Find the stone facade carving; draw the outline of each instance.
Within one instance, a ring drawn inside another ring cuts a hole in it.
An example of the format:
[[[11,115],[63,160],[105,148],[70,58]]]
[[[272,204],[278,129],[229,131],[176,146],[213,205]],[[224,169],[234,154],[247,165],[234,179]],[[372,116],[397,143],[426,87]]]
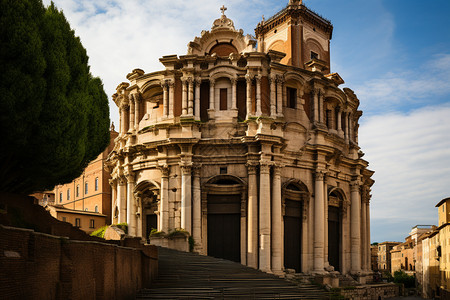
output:
[[[305,27],[314,25],[317,30],[309,32],[309,38],[325,39],[327,44],[331,38],[331,23],[309,10],[299,1],[291,1],[290,7],[257,25],[258,50],[254,47],[255,41],[234,28],[234,23],[225,16],[225,7],[210,31],[205,31],[189,43],[187,56],[170,55],[159,58],[166,70],[130,78],[132,85],[121,83],[112,99],[121,109],[121,131],[109,160],[117,193],[114,203],[119,213],[118,220],[131,222],[131,234],[146,237],[150,225],[165,232],[182,227],[194,237],[196,252],[237,261],[252,267],[280,274],[287,268],[306,273],[325,273],[333,268],[344,275],[356,271],[361,277],[368,269],[361,255],[368,255],[370,237],[368,231],[370,187],[373,183],[367,161],[362,159],[357,142],[358,119],[361,113],[358,109],[359,101],[351,90],[338,88],[342,81],[337,73],[328,74],[326,69],[315,66],[313,73],[297,47],[302,44],[308,52],[307,40],[298,40],[299,45],[287,45],[270,48],[270,40],[282,37],[275,32],[290,22],[294,16],[304,16]],[[131,132],[131,110],[125,110],[129,105],[129,95],[139,93],[142,101],[134,101],[135,130]],[[329,225],[338,227],[337,234],[327,232]],[[337,118],[327,122],[327,110]],[[136,219],[126,209],[138,212]],[[146,97],[159,100],[150,104]],[[329,61],[322,61],[321,66],[329,66]],[[364,262],[359,265],[353,263],[354,259]],[[336,256],[341,260],[333,261]]]

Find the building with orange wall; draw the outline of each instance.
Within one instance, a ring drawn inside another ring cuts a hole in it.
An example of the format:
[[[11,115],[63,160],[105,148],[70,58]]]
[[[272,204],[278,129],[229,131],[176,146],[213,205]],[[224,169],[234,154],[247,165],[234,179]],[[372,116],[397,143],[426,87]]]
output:
[[[66,221],[89,232],[93,229],[111,223],[111,187],[109,183],[110,178],[110,174],[105,164],[106,159],[108,155],[112,150],[114,146],[114,140],[118,135],[112,124],[110,132],[110,143],[106,149],[94,160],[89,163],[89,164],[80,176],[69,183],[55,186],[53,191],[54,197],[54,205],[49,205],[48,209],[54,217],[60,220]],[[91,226],[94,219],[94,227]],[[81,224],[75,222],[81,222]]]

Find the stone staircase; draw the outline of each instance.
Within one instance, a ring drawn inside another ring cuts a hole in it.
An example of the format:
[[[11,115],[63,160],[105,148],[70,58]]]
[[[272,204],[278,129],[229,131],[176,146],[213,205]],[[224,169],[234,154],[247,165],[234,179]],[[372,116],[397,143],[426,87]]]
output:
[[[324,290],[314,285],[304,283],[296,284],[283,280],[276,276],[253,269],[234,262],[216,258],[178,251],[159,247],[159,276],[151,289],[140,290],[136,299],[329,299],[330,295]]]

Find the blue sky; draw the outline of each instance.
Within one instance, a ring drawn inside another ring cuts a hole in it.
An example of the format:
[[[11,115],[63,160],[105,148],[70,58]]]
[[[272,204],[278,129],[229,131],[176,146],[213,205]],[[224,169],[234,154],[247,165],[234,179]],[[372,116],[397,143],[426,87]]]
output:
[[[361,101],[360,108],[364,113],[360,121],[359,142],[371,169],[375,171],[371,205],[371,229],[372,241],[403,240],[408,234],[412,227],[418,224],[437,224],[437,211],[434,206],[442,199],[450,196],[450,24],[450,0],[373,0],[304,0],[307,6],[332,22],[334,29],[331,45],[332,72],[338,72],[346,83],[342,86],[353,89]],[[110,97],[119,83],[126,80],[126,74],[136,67],[148,72],[164,69],[158,59],[164,55],[176,54],[182,55],[186,54],[188,42],[205,30],[209,30],[213,21],[221,15],[219,8],[224,4],[228,9],[225,14],[234,21],[236,28],[242,28],[245,34],[254,34],[254,28],[264,15],[267,19],[286,5],[289,0],[194,0],[188,1],[146,0],[54,0],[55,4],[62,10],[89,53],[92,74],[102,78],[107,93]],[[111,101],[111,120],[118,124],[118,110]],[[51,1],[44,0],[45,5]]]

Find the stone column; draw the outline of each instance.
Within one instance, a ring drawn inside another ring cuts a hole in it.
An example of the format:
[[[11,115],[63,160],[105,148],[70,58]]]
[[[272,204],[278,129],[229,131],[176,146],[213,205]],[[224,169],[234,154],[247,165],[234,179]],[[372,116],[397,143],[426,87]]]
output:
[[[348,128],[349,134],[348,133],[349,141],[351,141],[353,140],[353,128],[352,115],[350,112],[348,115],[348,126],[349,124]]]
[[[181,198],[181,227],[191,234],[192,233],[191,222],[192,213],[191,200],[191,188],[192,190],[191,181],[191,170],[192,166],[189,164],[183,163],[179,166],[181,167],[182,175]]]
[[[193,168],[193,208],[192,212],[193,218],[193,222],[192,235],[194,239],[196,248],[201,247],[202,243],[201,242],[201,191],[200,178],[201,166],[196,164]]]
[[[359,183],[355,181],[351,182],[351,218],[350,222],[351,238],[351,263],[352,261],[351,270],[352,273],[357,273],[361,271],[361,248],[360,229],[361,231],[360,222],[361,206],[360,187]]]
[[[257,188],[256,165],[249,163],[247,164],[248,172],[248,224],[247,255],[247,266],[257,269],[258,267],[258,209]]]
[[[336,107],[337,113],[337,130],[339,135],[342,135],[343,134],[342,125],[342,111],[340,107]]]
[[[126,216],[127,210],[127,194],[126,196],[127,190],[126,181],[124,177],[119,177],[118,180],[118,200],[118,206],[119,210],[118,223],[123,223],[127,222],[127,214]]]
[[[142,199],[140,194],[135,192],[134,197],[136,205],[136,236],[139,237],[143,237],[145,240],[149,238],[148,236],[144,236],[142,230]]]
[[[270,78],[270,113],[271,117],[275,117],[276,115],[276,100],[277,102],[276,95],[276,75],[271,75]]]
[[[168,103],[169,101],[168,96],[169,98],[168,91],[168,87],[167,83],[162,81],[161,85],[163,89],[163,117],[167,117],[168,115]]]
[[[345,133],[345,139],[348,140],[349,140],[349,125],[348,112],[344,112],[344,116],[345,130],[344,135]]]
[[[214,110],[215,108],[215,81],[214,79],[210,79],[210,99],[209,108],[210,110]]]
[[[135,130],[138,131],[139,131],[140,113],[140,96],[137,92],[137,94],[134,94],[135,108]]]
[[[246,74],[245,76],[246,82],[246,102],[247,114],[246,118],[248,119],[253,115],[252,108],[251,90],[252,84],[252,79],[250,74]]]
[[[172,80],[168,80],[169,93],[168,110],[168,116],[169,118],[173,118],[174,117],[173,110],[174,100],[175,94],[174,81]]]
[[[127,217],[128,231],[128,235],[132,236],[136,236],[136,209],[134,196],[135,178],[134,173],[130,173],[126,175],[127,181]]]
[[[366,257],[367,253],[367,243],[368,245],[366,238],[366,216],[367,218],[366,212],[366,208],[365,201],[362,201],[361,210],[361,241],[362,245],[361,248],[361,257],[362,263],[361,267],[363,271],[368,271],[366,263],[367,263]]]
[[[318,122],[319,120],[319,89],[314,89],[313,91],[312,89],[313,101],[313,122]]]
[[[189,116],[193,116],[194,112],[193,110],[194,106],[194,82],[192,77],[190,77],[187,79],[188,85],[188,106],[187,104],[188,110],[188,114]]]
[[[270,180],[270,165],[266,162],[261,162],[260,167],[260,194],[259,217],[259,232],[260,240],[259,263],[259,269],[266,272],[270,272],[271,268],[271,221]]]
[[[272,197],[272,238],[271,242],[272,248],[272,271],[276,274],[282,274],[283,261],[282,252],[282,247],[283,243],[282,238],[282,209],[281,186],[281,166],[275,166],[273,170]]]
[[[368,199],[367,197],[365,204],[366,206],[366,242],[368,246],[366,258],[367,261],[368,271],[371,271],[371,250],[370,246],[371,242],[370,235],[370,194]]]
[[[324,202],[324,171],[315,171],[315,187],[314,194],[315,192],[314,207],[314,251],[313,255],[314,267],[313,273],[324,273],[324,221],[325,223],[324,216],[325,205]]]
[[[323,106],[324,108],[323,101],[324,100],[323,98],[324,92],[321,88],[319,91],[318,98],[318,102],[319,106],[318,111],[318,119],[319,123],[323,123],[324,122],[323,117]]]
[[[261,108],[261,76],[257,75],[259,76],[255,76],[256,84],[256,116],[261,116],[262,113]]]
[[[195,111],[195,118],[196,120],[200,120],[200,93],[201,79],[199,78],[198,77],[195,81],[195,105],[194,103]]]
[[[277,85],[277,112],[278,116],[282,116],[283,112],[283,80],[282,76],[277,76],[277,81],[276,79]]]
[[[125,105],[120,105],[119,109],[120,113],[120,134],[123,135],[126,133],[125,124],[126,119],[125,117],[126,109]]]
[[[169,227],[169,192],[168,187],[169,183],[168,182],[170,168],[166,165],[164,165],[159,168],[161,172],[161,189],[160,193],[161,197],[160,202],[161,200],[160,209],[160,231],[165,231],[163,232],[168,233]]]
[[[187,88],[186,84],[187,82],[187,78],[183,77],[181,78],[182,88],[182,114],[183,116],[187,115],[187,108],[188,104],[187,95]]]
[[[111,187],[111,196],[112,200],[111,215],[111,224],[115,224],[114,221],[115,215],[115,208],[117,205],[117,183],[115,179],[109,179],[109,183]]]
[[[236,90],[237,78],[233,77],[232,79],[231,77],[232,91],[232,96],[231,109],[233,110],[237,110],[237,105]]]
[[[135,106],[134,95],[130,95],[130,102],[129,100],[130,106],[129,124],[129,131],[133,131],[135,128]]]

